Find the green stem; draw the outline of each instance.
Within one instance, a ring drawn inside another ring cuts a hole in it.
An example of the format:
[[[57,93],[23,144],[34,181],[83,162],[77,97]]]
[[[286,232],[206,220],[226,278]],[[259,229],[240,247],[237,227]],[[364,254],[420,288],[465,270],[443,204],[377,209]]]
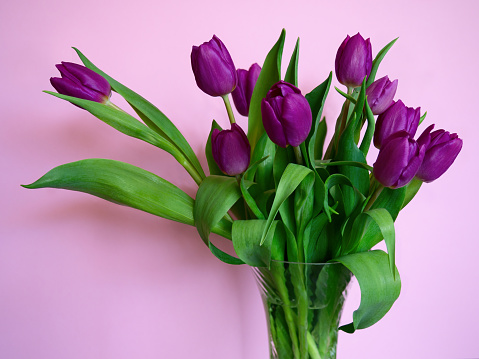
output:
[[[339,144],[339,140],[346,126],[349,111],[350,101],[349,99],[346,99],[345,103],[344,110],[342,113],[340,125],[339,130],[335,135],[337,135],[336,138],[335,147],[337,151],[337,149]],[[353,93],[353,88],[348,87],[347,90],[347,95],[349,96]]]
[[[230,123],[233,124],[235,123],[235,120],[231,105],[230,101],[229,100],[228,94],[223,96],[222,97],[225,104],[229,119]]]
[[[300,359],[300,351],[299,347],[295,321],[293,315],[291,308],[291,305],[288,294],[288,290],[284,282],[284,277],[279,274],[276,269],[271,268],[272,273],[281,299],[283,303],[282,308],[284,312],[285,318],[288,328],[292,344],[292,348],[294,356],[294,359]]]
[[[364,212],[368,211],[372,206],[385,187],[382,184],[378,183],[378,184],[372,195],[367,204],[365,208],[364,207]]]
[[[303,165],[303,160],[301,150],[299,146],[293,146],[294,152],[296,159],[297,164],[302,165]]]
[[[321,359],[321,356],[315,342],[313,337],[309,330],[307,333],[308,350],[311,358],[312,359]]]

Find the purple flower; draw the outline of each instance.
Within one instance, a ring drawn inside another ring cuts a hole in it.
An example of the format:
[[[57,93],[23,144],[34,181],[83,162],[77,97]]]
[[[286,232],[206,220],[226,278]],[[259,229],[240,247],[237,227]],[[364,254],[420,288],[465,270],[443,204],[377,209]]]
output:
[[[361,86],[364,78],[370,74],[372,66],[372,51],[369,37],[366,41],[359,33],[351,37],[347,36],[338,49],[335,61],[335,70],[338,81],[345,86],[352,88]]]
[[[50,81],[53,87],[61,94],[87,100],[104,103],[108,100],[111,94],[111,87],[107,80],[100,75],[84,66],[78,64],[67,62],[63,62],[60,64],[55,65],[61,74],[62,78],[52,77]]]
[[[389,138],[380,151],[377,159],[373,166],[373,173],[376,179],[385,187],[396,188],[402,187],[408,184],[415,176],[424,158],[426,147],[420,145],[405,131],[400,131]]]
[[[261,67],[255,62],[248,70],[240,69],[237,70],[238,81],[237,86],[232,93],[233,100],[236,108],[240,114],[244,116],[248,116],[250,103],[255,85],[261,71]]]
[[[230,130],[222,130],[214,129],[212,133],[212,154],[215,161],[222,172],[228,175],[233,176],[243,173],[248,168],[250,161],[250,154],[251,148],[246,135],[242,129],[235,123],[233,123]]]
[[[191,63],[196,82],[199,88],[204,92],[211,96],[223,96],[232,92],[237,84],[237,75],[235,67],[231,57],[228,51],[220,39],[215,34],[209,42],[206,42],[199,46],[193,46],[191,54]]]
[[[442,129],[430,133],[434,125],[430,125],[425,131],[418,140],[418,143],[424,143],[426,147],[425,157],[416,175],[416,177],[425,182],[432,182],[441,176],[452,164],[461,150],[463,142],[456,133],[451,134],[448,132]]]
[[[394,103],[384,112],[378,116],[374,136],[374,144],[379,150],[388,138],[390,136],[400,131],[406,131],[412,138],[416,133],[420,118],[420,107],[415,109],[405,106],[401,100]]]
[[[312,124],[312,113],[308,102],[297,87],[284,81],[280,81],[271,87],[265,98],[262,101],[261,105],[262,119],[265,130],[271,140],[278,145],[284,148],[290,145],[295,147],[300,145],[307,137],[310,131]]]
[[[398,80],[391,82],[387,76],[379,79],[374,82],[367,88],[366,92],[368,103],[374,115],[378,115],[384,112],[394,103],[393,99],[397,90]]]

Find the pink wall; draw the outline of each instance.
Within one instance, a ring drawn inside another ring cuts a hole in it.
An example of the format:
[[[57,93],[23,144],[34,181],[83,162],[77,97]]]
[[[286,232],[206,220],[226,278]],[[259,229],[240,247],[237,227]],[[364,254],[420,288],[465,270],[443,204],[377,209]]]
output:
[[[306,1],[301,3],[245,1],[236,3],[214,0],[182,2],[137,0],[127,2],[38,0],[20,0],[0,3],[1,152],[0,281],[0,358],[74,359],[179,358],[263,359],[267,357],[266,329],[260,299],[248,269],[219,263],[207,250],[193,229],[82,194],[57,190],[28,191],[18,185],[31,182],[56,165],[85,158],[100,157],[125,161],[152,171],[194,195],[195,185],[169,156],[141,142],[119,134],[84,111],[41,92],[50,89],[49,78],[58,74],[53,64],[63,61],[78,61],[71,46],[77,46],[99,66],[158,105],[173,120],[205,162],[202,150],[212,118],[228,123],[220,100],[208,97],[196,87],[190,66],[191,45],[209,40],[214,32],[225,42],[238,67],[244,68],[256,61],[261,62],[283,27],[287,29],[286,55],[292,51],[296,37],[301,36],[300,86],[306,94],[333,69],[335,53],[345,35],[360,32],[371,39],[374,54],[392,38],[401,37],[382,64],[379,75],[399,79],[398,97],[407,104],[428,111],[426,122],[460,134],[464,141],[463,151],[449,172],[433,184],[424,186],[414,203],[402,212],[397,222],[397,263],[403,282],[402,294],[388,315],[375,326],[352,335],[341,333],[338,358],[478,358],[477,324],[479,320],[477,255],[479,247],[476,231],[478,192],[471,189],[478,174],[478,147],[477,90],[479,45],[477,40],[479,3],[475,1],[451,1],[353,2],[347,7],[344,2]],[[340,108],[340,97],[332,91],[325,114],[332,118]],[[344,318],[346,322],[359,302],[358,288],[352,289]]]

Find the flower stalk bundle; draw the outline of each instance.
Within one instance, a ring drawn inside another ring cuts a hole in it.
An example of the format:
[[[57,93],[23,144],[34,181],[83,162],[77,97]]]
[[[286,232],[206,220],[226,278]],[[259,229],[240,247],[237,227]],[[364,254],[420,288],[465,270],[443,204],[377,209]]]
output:
[[[424,182],[434,181],[451,166],[461,149],[462,141],[458,136],[430,125],[415,139],[418,128],[424,119],[419,108],[408,107],[400,100],[394,101],[398,80],[390,81],[387,76],[375,80],[379,65],[396,40],[391,41],[373,59],[370,39],[365,40],[359,33],[345,39],[338,49],[335,64],[336,78],[346,89],[336,91],[345,98],[330,143],[325,145],[327,126],[322,110],[332,82],[332,73],[309,93],[303,94],[298,84],[299,38],[283,78],[281,64],[285,30],[267,55],[261,67],[255,63],[247,70],[237,69],[226,47],[218,37],[192,49],[191,64],[197,85],[207,95],[223,98],[230,123],[223,128],[213,120],[205,151],[209,173],[208,177],[187,141],[171,121],[155,106],[99,69],[76,48],[83,65],[64,63],[57,65],[63,78],[52,78],[51,83],[59,93],[47,92],[86,110],[123,134],[137,138],[168,152],[181,164],[198,185],[195,199],[161,177],[126,163],[103,159],[89,159],[62,165],[53,169],[26,188],[60,188],[84,192],[159,216],[196,227],[201,238],[215,256],[228,264],[246,264],[256,268],[262,285],[277,296],[284,306],[277,309],[268,298],[271,337],[277,358],[335,358],[335,341],[341,308],[341,296],[353,274],[361,287],[361,303],[353,315],[353,322],[339,328],[350,333],[373,325],[387,313],[400,294],[400,279],[395,263],[395,242],[394,223],[399,213],[414,197]],[[233,242],[235,256],[224,252],[209,240],[211,231]],[[111,91],[123,97],[136,113],[138,118],[123,111],[110,101]],[[239,115],[248,117],[247,132],[236,123],[229,97],[230,92]],[[380,150],[377,159],[371,167],[366,159],[372,142]],[[311,291],[319,300],[312,307],[325,310],[321,316],[311,310]],[[384,239],[388,253],[373,248]],[[334,263],[338,265],[312,268],[309,264]]]

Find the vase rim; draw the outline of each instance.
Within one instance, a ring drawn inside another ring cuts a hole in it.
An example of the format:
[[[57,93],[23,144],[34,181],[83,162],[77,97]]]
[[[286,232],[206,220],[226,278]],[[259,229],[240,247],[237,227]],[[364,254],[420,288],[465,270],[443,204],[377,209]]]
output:
[[[278,263],[293,264],[312,265],[318,265],[322,266],[329,265],[337,264],[341,264],[342,263],[337,261],[327,262],[320,262],[322,263],[316,262],[303,262],[291,261],[277,260],[273,260],[272,258],[271,262]]]

